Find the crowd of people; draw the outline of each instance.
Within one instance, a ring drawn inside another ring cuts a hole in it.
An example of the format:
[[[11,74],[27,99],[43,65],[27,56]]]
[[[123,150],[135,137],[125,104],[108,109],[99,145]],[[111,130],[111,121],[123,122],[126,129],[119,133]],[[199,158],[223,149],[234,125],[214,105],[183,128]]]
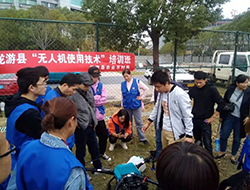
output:
[[[86,144],[94,167],[103,171],[109,170],[103,167],[101,159],[107,161],[111,160],[106,150],[109,139],[109,151],[113,151],[118,141],[123,149],[128,149],[127,143],[133,138],[133,120],[134,118],[139,143],[148,144],[145,134],[153,121],[155,126],[156,157],[157,161],[156,175],[160,189],[177,190],[199,190],[203,189],[216,190],[219,186],[219,170],[214,160],[225,156],[229,136],[233,129],[233,142],[230,160],[232,164],[238,164],[236,157],[241,141],[250,131],[249,111],[250,107],[250,89],[248,85],[249,80],[248,76],[242,75],[237,76],[235,81],[227,90],[223,99],[216,88],[207,79],[206,73],[198,70],[194,75],[195,86],[190,89],[188,94],[181,85],[172,80],[168,69],[159,70],[154,73],[151,80],[155,88],[155,105],[147,121],[143,126],[142,120],[143,100],[148,93],[149,89],[142,81],[132,77],[130,69],[123,69],[122,74],[125,81],[121,83],[122,100],[121,104],[122,108],[110,117],[106,127],[105,118],[105,104],[107,100],[107,93],[105,87],[100,80],[101,73],[98,67],[90,67],[88,71],[78,74],[69,73],[64,76],[57,87],[52,89],[46,85],[49,79],[49,72],[46,67],[41,66],[33,68],[23,68],[16,73],[19,90],[11,99],[6,100],[5,113],[7,118],[6,137],[0,132],[0,189],[93,189],[85,169]],[[222,124],[220,135],[220,152],[214,156],[212,145],[212,123],[218,115]],[[244,172],[250,172],[250,160],[246,159],[250,144],[249,136],[247,136],[239,158],[238,168],[242,167]],[[219,188],[223,189],[234,186],[226,181]],[[232,110],[225,109],[229,104],[233,106]],[[76,149],[75,155],[71,152],[74,145]],[[237,176],[230,181],[237,181]],[[213,110],[217,103],[217,110]],[[247,180],[248,175],[244,174]]]

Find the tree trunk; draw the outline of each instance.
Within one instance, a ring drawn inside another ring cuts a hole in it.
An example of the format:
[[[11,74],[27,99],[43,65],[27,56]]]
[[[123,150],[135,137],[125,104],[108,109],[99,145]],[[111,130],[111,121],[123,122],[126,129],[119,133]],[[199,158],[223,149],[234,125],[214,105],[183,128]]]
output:
[[[153,28],[152,30],[152,34],[153,50],[153,66],[154,68],[158,68],[159,66],[159,40],[160,36]]]

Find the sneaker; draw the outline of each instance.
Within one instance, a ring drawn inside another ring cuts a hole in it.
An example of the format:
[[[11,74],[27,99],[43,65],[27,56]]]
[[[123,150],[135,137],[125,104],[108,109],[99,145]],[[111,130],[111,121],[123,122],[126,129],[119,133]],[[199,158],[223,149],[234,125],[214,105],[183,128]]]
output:
[[[120,142],[121,147],[126,150],[127,148],[128,150],[128,148],[125,142]]]
[[[109,151],[113,151],[115,147],[116,144],[110,144]]]
[[[111,161],[111,157],[110,157],[104,153],[104,154],[100,156],[105,160],[110,161]]]
[[[148,141],[147,140],[141,141],[139,142],[143,142],[145,145],[149,145]]]
[[[91,178],[87,173],[87,177],[88,181],[91,181],[92,180],[92,176]]]

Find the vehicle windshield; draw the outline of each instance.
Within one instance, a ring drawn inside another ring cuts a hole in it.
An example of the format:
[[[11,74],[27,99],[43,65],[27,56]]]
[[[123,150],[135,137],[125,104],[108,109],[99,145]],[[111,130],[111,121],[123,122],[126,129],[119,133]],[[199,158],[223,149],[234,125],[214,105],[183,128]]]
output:
[[[16,75],[12,73],[10,74],[0,74],[0,79],[13,79],[15,76]]]

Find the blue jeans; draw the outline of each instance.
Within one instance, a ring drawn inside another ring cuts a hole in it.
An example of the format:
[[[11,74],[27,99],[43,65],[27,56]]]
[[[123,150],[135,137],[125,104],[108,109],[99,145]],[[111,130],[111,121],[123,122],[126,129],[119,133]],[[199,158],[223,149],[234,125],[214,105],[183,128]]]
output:
[[[162,149],[162,145],[161,136],[162,128],[157,129],[157,120],[156,118],[154,122],[155,130],[155,135],[156,141],[155,139],[156,145],[156,157],[158,158],[159,155]]]
[[[227,141],[233,129],[233,141],[231,154],[234,156],[236,155],[240,146],[241,141],[240,134],[240,118],[238,118],[230,114],[224,119],[223,124],[221,128],[220,137],[220,148],[221,152],[226,152],[227,146]]]

